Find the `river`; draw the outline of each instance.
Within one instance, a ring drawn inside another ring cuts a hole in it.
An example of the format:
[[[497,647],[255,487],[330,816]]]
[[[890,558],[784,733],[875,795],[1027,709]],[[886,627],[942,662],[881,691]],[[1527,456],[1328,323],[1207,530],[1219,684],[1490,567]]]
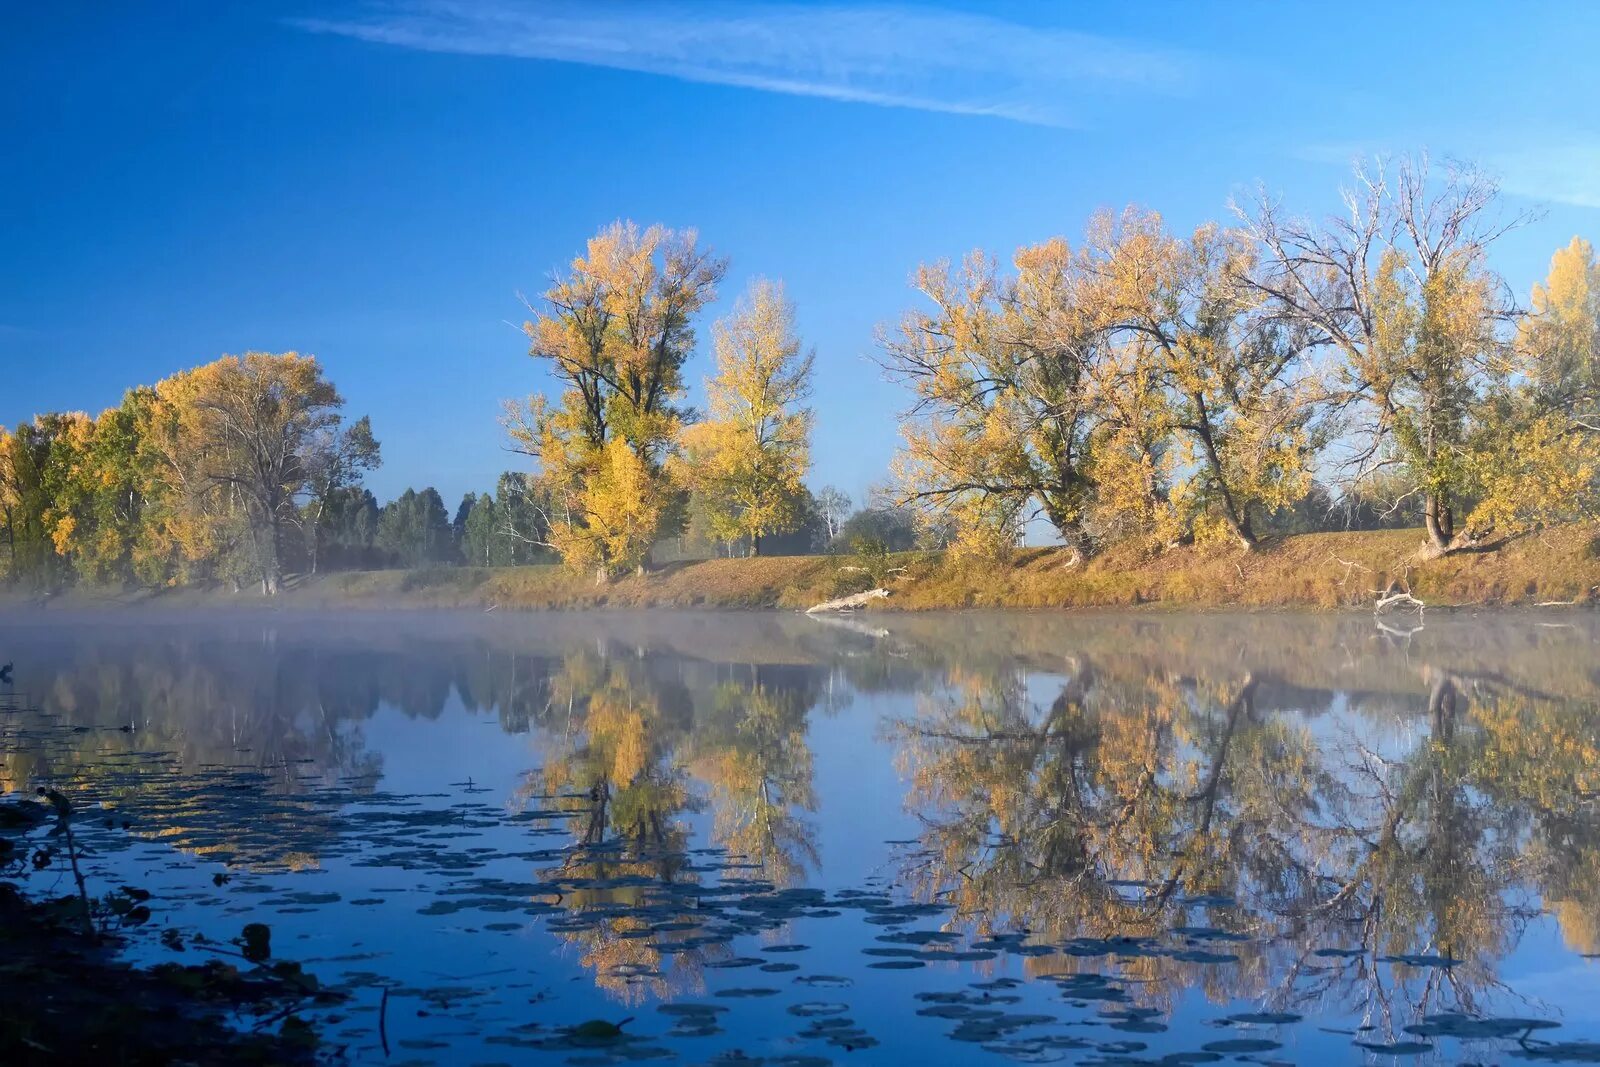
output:
[[[269,926],[273,956],[295,960],[350,1000],[307,1016],[352,1062],[1037,1063],[1600,1061],[1600,628],[1591,614],[1363,615],[1003,614],[807,616],[755,613],[181,615],[121,613],[0,618],[0,661],[15,661],[15,689],[0,696],[0,787],[17,792],[48,784],[74,799],[91,889],[131,885],[150,892],[150,920],[127,928],[130,955],[151,962],[225,949],[247,922]],[[32,893],[67,892],[60,870],[22,871],[7,872]]]

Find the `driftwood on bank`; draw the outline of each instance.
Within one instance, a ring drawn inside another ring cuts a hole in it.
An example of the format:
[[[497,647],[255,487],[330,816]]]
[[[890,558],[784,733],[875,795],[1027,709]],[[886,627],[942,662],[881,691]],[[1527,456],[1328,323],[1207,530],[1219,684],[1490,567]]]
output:
[[[862,607],[875,600],[887,598],[891,593],[885,588],[876,588],[864,592],[819,603],[807,609],[806,614],[829,612],[851,611]]]
[[[1424,602],[1407,592],[1401,591],[1395,591],[1379,596],[1374,605],[1375,613],[1382,613],[1392,608],[1399,607],[1414,609],[1420,613],[1426,608]]]
[[[1588,590],[1569,600],[1562,601],[1558,600],[1537,602],[1533,607],[1575,607],[1589,604],[1595,600],[1600,591],[1600,586],[1592,586]]]

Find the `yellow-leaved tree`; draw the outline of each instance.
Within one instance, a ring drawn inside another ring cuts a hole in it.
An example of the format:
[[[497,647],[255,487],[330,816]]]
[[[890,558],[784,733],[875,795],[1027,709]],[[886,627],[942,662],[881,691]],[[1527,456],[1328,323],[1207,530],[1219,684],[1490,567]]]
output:
[[[80,516],[63,502],[82,468],[84,451],[92,432],[92,421],[82,412],[41,414],[7,432],[0,430],[0,517],[4,517],[7,548],[7,577],[25,578],[41,587],[53,586],[70,574],[70,562],[76,548]]]
[[[802,520],[813,412],[802,405],[809,396],[814,353],[803,349],[794,326],[794,309],[781,284],[763,279],[755,281],[729,317],[714,324],[715,376],[706,383],[709,418],[686,428],[682,438],[682,479],[703,503],[712,534],[722,540],[749,539],[751,555],[759,555],[762,536],[793,531]]]
[[[886,341],[890,373],[913,388],[917,402],[901,423],[906,445],[896,463],[903,499],[953,525],[956,551],[989,554],[1015,545],[1021,523],[1042,514],[1069,546],[1081,550],[1133,536],[1158,545],[1223,530],[1248,548],[1256,543],[1255,518],[1303,498],[1320,434],[1313,425],[1313,402],[1320,393],[1308,362],[1323,335],[1277,313],[1255,281],[1257,253],[1247,234],[1204,225],[1185,241],[1166,233],[1159,214],[1132,208],[1094,216],[1076,252],[1061,238],[1017,251],[1009,277],[983,255],[970,256],[959,276],[943,264],[918,271],[917,286],[935,307],[906,317],[899,337]]]
[[[924,520],[954,529],[953,551],[988,555],[1016,545],[1022,524],[1037,513],[1052,524],[1066,543],[1086,552],[1094,548],[1089,442],[1099,415],[1094,372],[1105,356],[1102,331],[1082,293],[1092,282],[1065,240],[1055,239],[1016,251],[1010,276],[982,252],[970,254],[958,271],[945,262],[918,268],[913,284],[932,307],[907,313],[896,334],[882,337],[885,371],[912,391],[915,400],[900,422],[905,445],[894,463],[900,501],[916,508]]]
[[[1158,214],[1129,209],[1114,226],[1102,217],[1089,230],[1098,273],[1107,281],[1111,328],[1119,349],[1132,348],[1134,353],[1120,361],[1129,368],[1106,391],[1111,403],[1141,414],[1148,438],[1172,443],[1172,453],[1162,455],[1169,469],[1187,472],[1151,517],[1155,533],[1204,536],[1212,529],[1226,532],[1247,549],[1257,545],[1256,518],[1299,501],[1311,487],[1311,458],[1322,436],[1313,414],[1322,391],[1311,357],[1321,335],[1274,310],[1254,281],[1259,272],[1258,251],[1245,232],[1204,224],[1186,240],[1166,234]]]
[[[590,239],[566,278],[556,278],[526,329],[532,357],[547,361],[562,391],[555,403],[542,394],[508,407],[505,424],[516,448],[537,460],[539,497],[549,502],[545,516],[549,546],[575,569],[593,569],[598,583],[629,569],[642,568],[652,542],[676,519],[679,497],[665,466],[682,426],[683,366],[694,347],[693,318],[714,296],[726,264],[699,247],[696,233],[652,226],[642,231],[631,222],[616,222]]]
[[[1319,226],[1281,215],[1274,204],[1262,202],[1247,220],[1248,230],[1264,249],[1265,264],[1254,282],[1278,314],[1321,337],[1341,354],[1339,402],[1358,414],[1345,450],[1348,480],[1358,486],[1389,474],[1408,496],[1420,497],[1430,554],[1457,549],[1481,532],[1466,522],[1476,480],[1468,456],[1473,419],[1483,399],[1502,376],[1508,343],[1505,328],[1514,313],[1503,282],[1487,263],[1490,246],[1518,219],[1503,220],[1496,214],[1497,186],[1480,172],[1453,166],[1440,178],[1431,175],[1425,160],[1404,160],[1390,173],[1380,166],[1358,169],[1356,187],[1346,193],[1347,212]]]
[[[1530,377],[1543,395],[1546,406],[1564,409],[1589,425],[1591,432],[1600,432],[1600,262],[1591,243],[1578,237],[1553,255],[1546,281],[1533,287],[1530,312],[1522,323],[1520,351],[1533,361]]]
[[[1520,319],[1517,341],[1496,364],[1492,386],[1474,409],[1461,464],[1474,502],[1467,524],[1470,529],[1512,534],[1546,523],[1594,517],[1600,485],[1600,267],[1590,243],[1577,238],[1553,255],[1546,283],[1534,285],[1530,311]]]
[[[216,576],[238,580],[258,578],[263,595],[275,595],[282,586],[290,531],[300,529],[300,504],[314,488],[313,477],[324,466],[326,450],[337,447],[342,399],[313,356],[251,352],[230,356],[168,378],[155,387],[155,411],[143,443],[166,505],[148,517],[160,527],[155,540],[189,564],[205,564]]]

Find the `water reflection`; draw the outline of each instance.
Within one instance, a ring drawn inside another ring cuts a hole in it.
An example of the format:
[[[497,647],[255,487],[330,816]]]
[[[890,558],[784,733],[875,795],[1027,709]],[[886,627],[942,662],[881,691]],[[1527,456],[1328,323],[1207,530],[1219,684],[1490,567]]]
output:
[[[1564,947],[1540,949],[1546,970],[1600,951],[1600,729],[1593,625],[1531,619],[1439,620],[1415,635],[1386,635],[1361,618],[887,617],[848,627],[790,616],[673,616],[147,620],[136,628],[97,618],[0,628],[44,724],[5,716],[0,776],[8,790],[50,781],[132,814],[136,834],[262,877],[285,871],[401,868],[447,878],[408,922],[428,931],[456,913],[504,914],[474,931],[515,930],[530,916],[601,994],[637,1007],[686,996],[775,997],[799,980],[898,973],[917,1011],[894,1053],[950,1037],[1021,1060],[1162,1054],[1204,1058],[1270,1052],[1297,1019],[1335,1049],[1454,1055],[1492,1037],[1516,1056],[1583,1055],[1578,1046],[1543,1043],[1531,1029],[1567,1005],[1535,1002],[1504,972],[1539,923],[1554,927]],[[503,782],[486,750],[468,750],[463,777],[434,773],[408,744],[410,723],[448,727],[455,721],[492,722],[521,765]],[[677,1039],[726,1039],[695,1052],[742,1049],[772,1023],[741,1029],[718,1009],[685,1007],[659,1045],[619,1045],[612,1054],[677,1053]],[[869,1018],[847,1019],[848,996],[796,1034],[790,1041],[820,1055],[878,1046]],[[902,775],[891,796],[819,787],[862,756]],[[878,833],[875,863],[840,868],[827,843]],[[819,922],[840,930],[806,967],[762,950],[813,940]],[[563,1051],[560,1038],[503,1036],[499,1042]],[[933,985],[952,968],[976,980],[959,993]],[[1056,1028],[1057,1024],[1111,1029],[1113,1040]],[[1220,1008],[1198,1016],[1194,994]]]
[[[970,677],[891,728],[912,778],[911,802],[929,821],[920,847],[906,866],[908,884],[925,899],[945,899],[980,929],[1026,929],[1036,941],[1071,944],[1071,952],[1029,961],[1034,974],[1072,973],[1131,955],[1118,969],[1164,1008],[1178,990],[1201,987],[1213,1001],[1256,999],[1272,1011],[1355,1013],[1392,1041],[1401,1025],[1447,1009],[1477,1014],[1498,982],[1496,965],[1547,900],[1570,947],[1592,952],[1600,726],[1592,702],[1561,701],[1500,678],[1466,678],[1426,663],[1414,665],[1411,710],[1402,693],[1352,696],[1336,722],[1316,730],[1313,717],[1339,700],[1242,667],[1186,675],[1132,656],[1081,656],[1048,706],[1031,702],[1020,681]],[[1298,715],[1276,699],[1292,692]]]

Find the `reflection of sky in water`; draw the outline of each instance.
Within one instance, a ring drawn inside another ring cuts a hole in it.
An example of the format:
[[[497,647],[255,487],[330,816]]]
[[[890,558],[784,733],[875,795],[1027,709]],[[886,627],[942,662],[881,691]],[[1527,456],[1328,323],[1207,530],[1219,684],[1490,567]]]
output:
[[[1571,947],[1600,925],[1600,891],[1565,906],[1561,926],[1537,909],[1542,875],[1531,861],[1472,898],[1502,934],[1478,954],[1491,969],[1377,966],[1378,983],[1342,982],[1314,997],[1315,973],[1291,975],[1284,936],[1302,939],[1310,969],[1350,965],[1309,951],[1360,936],[1344,919],[1268,914],[1252,900],[1179,908],[1188,884],[1143,928],[1130,925],[1131,886],[1094,931],[1038,929],[1051,907],[1128,864],[1111,855],[1121,821],[1163,828],[1139,864],[1194,873],[1160,849],[1194,841],[1151,814],[1165,804],[1181,829],[1197,819],[1211,768],[1218,767],[1217,854],[1244,863],[1285,825],[1249,788],[1250,773],[1310,760],[1326,772],[1308,834],[1326,831],[1335,808],[1365,819],[1395,809],[1405,848],[1390,848],[1376,823],[1340,841],[1369,840],[1399,874],[1360,885],[1403,906],[1402,874],[1438,912],[1460,904],[1447,890],[1488,858],[1524,853],[1540,809],[1559,809],[1573,856],[1600,849],[1600,816],[1561,760],[1599,736],[1591,627],[1533,632],[1518,620],[1434,623],[1402,649],[1373,636],[1365,620],[1285,617],[888,617],[866,634],[783,615],[209,621],[0,626],[0,646],[51,721],[9,725],[7,783],[65,782],[132,815],[135,835],[86,826],[100,883],[134,882],[157,893],[157,923],[226,940],[247,920],[271,923],[276,951],[354,994],[325,1032],[357,1061],[380,1060],[376,1014],[380,984],[392,989],[386,1024],[393,1061],[627,1060],[659,1052],[693,1063],[730,1055],[876,1061],[1207,1062],[1209,1057],[1388,1063],[1352,1042],[1417,1041],[1404,1026],[1469,1002],[1478,1016],[1562,1020],[1527,1043],[1430,1037],[1430,1060],[1536,1058],[1550,1040],[1600,1039],[1600,966]],[[1089,875],[1036,840],[1004,840],[1007,825],[1040,835],[1093,823]],[[629,1040],[572,1041],[563,1026],[627,1016]],[[1114,751],[1149,736],[1154,778],[1112,764]],[[940,886],[971,911],[904,910]],[[1042,790],[1087,806],[1023,818]],[[1362,765],[1392,776],[1392,805],[1360,783]],[[1424,937],[1398,946],[1391,931],[1378,953],[1444,954]],[[969,843],[972,852],[928,864],[925,847]],[[152,928],[134,942],[141,957],[167,958]],[[1288,1012],[1297,1022],[1236,1021],[1250,1012]],[[678,953],[674,943],[710,932],[722,939]],[[1113,927],[1143,939],[1120,947],[1101,940]],[[995,804],[987,832],[962,835]],[[663,1001],[723,1010],[657,1011]],[[1239,890],[1267,899],[1250,875]]]

